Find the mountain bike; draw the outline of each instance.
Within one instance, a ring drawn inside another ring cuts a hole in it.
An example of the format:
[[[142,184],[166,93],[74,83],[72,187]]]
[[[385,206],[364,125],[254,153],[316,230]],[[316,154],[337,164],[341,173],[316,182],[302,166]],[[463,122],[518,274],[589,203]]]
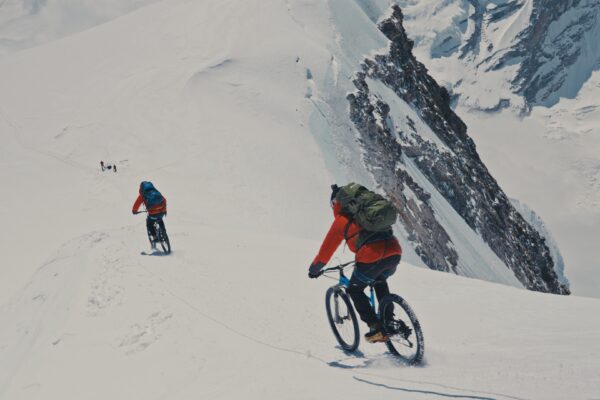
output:
[[[152,249],[156,248],[156,244],[160,244],[160,246],[165,254],[170,254],[171,250],[171,247],[164,223],[161,218],[154,218],[150,215],[146,218],[149,218],[152,222],[155,233],[156,231],[156,236],[154,239],[148,230],[147,232],[148,236]],[[144,210],[137,213],[147,213],[147,210]]]
[[[385,296],[378,306],[372,282],[370,286],[370,303],[382,323],[382,332],[389,338],[385,343],[390,353],[409,365],[415,365],[421,362],[424,352],[424,338],[420,324],[413,310],[403,298],[395,294]],[[357,316],[347,292],[350,279],[344,275],[344,269],[355,262],[350,262],[321,270],[321,274],[339,270],[339,282],[327,290],[325,299],[327,315],[330,326],[339,345],[347,352],[355,352],[359,345],[360,335]]]

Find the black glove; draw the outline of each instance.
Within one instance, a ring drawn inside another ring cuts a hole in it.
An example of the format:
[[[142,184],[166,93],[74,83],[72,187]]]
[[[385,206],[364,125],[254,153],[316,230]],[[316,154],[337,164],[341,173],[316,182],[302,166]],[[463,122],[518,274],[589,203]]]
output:
[[[140,213],[136,211],[132,211],[132,214],[136,215],[136,214]]]
[[[308,274],[309,278],[318,278],[321,274],[321,269],[326,265],[320,262],[318,262],[310,265]]]

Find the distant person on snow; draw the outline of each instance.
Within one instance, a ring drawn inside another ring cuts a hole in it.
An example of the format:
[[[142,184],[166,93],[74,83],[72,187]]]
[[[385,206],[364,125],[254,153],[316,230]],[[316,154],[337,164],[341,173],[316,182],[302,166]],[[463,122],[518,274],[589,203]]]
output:
[[[158,220],[160,227],[164,232],[165,228],[162,218],[167,215],[167,203],[166,199],[154,186],[150,181],[144,181],[140,183],[139,194],[133,205],[132,212],[134,214],[138,214],[140,207],[143,203],[148,214],[146,221],[147,230],[153,249],[156,244],[156,233],[154,227],[154,221]]]
[[[101,169],[103,171],[105,170],[105,166],[103,161],[100,161]]]
[[[386,279],[394,274],[401,259],[402,249],[391,228],[384,232],[370,235],[369,239],[357,246],[359,235],[363,228],[358,225],[350,214],[344,211],[341,203],[336,197],[341,188],[336,185],[332,185],[330,204],[333,210],[334,220],[320,248],[319,252],[310,266],[308,276],[315,279],[321,275],[321,270],[329,261],[342,241],[345,240],[350,250],[355,254],[355,267],[348,288],[348,292],[360,317],[370,328],[369,332],[365,334],[365,339],[371,343],[388,341],[388,339],[382,331],[382,327],[378,317],[371,306],[368,296],[364,293],[364,289],[372,282],[379,301],[390,293]]]
[[[113,168],[114,173],[116,173],[117,172],[117,168],[116,163]]]

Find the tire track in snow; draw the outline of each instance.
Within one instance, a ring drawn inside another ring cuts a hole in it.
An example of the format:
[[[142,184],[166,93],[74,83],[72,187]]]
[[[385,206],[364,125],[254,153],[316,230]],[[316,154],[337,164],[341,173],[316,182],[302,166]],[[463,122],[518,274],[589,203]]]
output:
[[[353,378],[357,381],[376,386],[382,387],[387,389],[412,393],[429,394],[438,397],[484,400],[497,400],[498,396],[503,398],[515,400],[530,400],[525,398],[493,392],[485,392],[440,384],[432,382],[387,377],[375,374],[361,373],[361,375],[369,376],[410,383],[417,384],[429,385],[449,390],[468,392],[475,394],[479,394],[487,396],[497,396],[495,397],[483,397],[474,395],[446,393],[438,392],[431,390],[425,390],[396,387],[381,383],[378,383],[359,378],[355,376]]]

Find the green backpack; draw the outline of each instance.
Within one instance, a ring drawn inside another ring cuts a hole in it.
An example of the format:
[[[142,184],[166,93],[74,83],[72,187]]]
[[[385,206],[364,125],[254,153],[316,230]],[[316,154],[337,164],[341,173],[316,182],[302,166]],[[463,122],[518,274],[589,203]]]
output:
[[[355,222],[364,229],[360,231],[357,240],[357,248],[361,247],[365,244],[371,242],[388,239],[393,236],[392,227],[397,219],[398,213],[393,204],[382,196],[369,190],[363,186],[355,183],[350,184],[340,187],[335,197],[336,201],[340,203],[343,213],[351,217],[351,222]],[[347,233],[350,223],[345,229],[344,236],[348,241]]]

